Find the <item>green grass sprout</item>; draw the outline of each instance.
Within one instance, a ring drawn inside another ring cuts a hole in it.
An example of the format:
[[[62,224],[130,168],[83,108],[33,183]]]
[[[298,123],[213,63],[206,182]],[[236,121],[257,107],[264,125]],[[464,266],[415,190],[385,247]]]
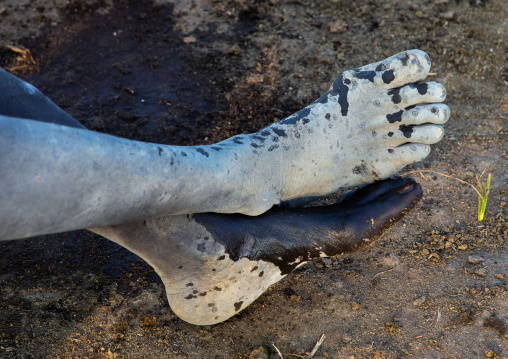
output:
[[[485,172],[485,169],[480,176],[476,175],[476,185],[470,183],[449,175],[442,173],[434,171],[428,170],[420,170],[416,171],[412,171],[403,175],[408,175],[412,173],[420,173],[423,178],[422,172],[433,173],[439,175],[458,181],[462,183],[471,186],[478,196],[478,220],[479,222],[483,221],[486,209],[487,204],[488,196],[490,192],[491,174],[489,173],[485,187],[482,186],[482,178]]]

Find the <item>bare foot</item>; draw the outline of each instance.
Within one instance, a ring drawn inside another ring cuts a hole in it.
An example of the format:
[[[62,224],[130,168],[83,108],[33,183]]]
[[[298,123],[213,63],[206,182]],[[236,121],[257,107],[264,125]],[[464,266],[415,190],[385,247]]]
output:
[[[122,245],[146,260],[161,277],[165,285],[169,303],[173,311],[184,320],[196,325],[210,325],[226,320],[245,308],[257,298],[271,285],[283,278],[297,267],[316,258],[352,252],[370,244],[418,202],[422,194],[420,186],[410,179],[396,178],[368,185],[347,196],[344,200],[332,206],[298,209],[274,209],[258,217],[209,213],[158,218],[123,225],[91,228],[95,232]]]
[[[240,212],[250,214],[260,214],[275,203],[288,202],[292,205],[300,205],[318,197],[332,193],[341,188],[356,186],[392,176],[408,164],[422,160],[430,153],[430,145],[442,140],[444,131],[441,125],[449,119],[450,113],[448,106],[440,104],[446,97],[445,87],[436,82],[420,83],[428,74],[431,64],[429,57],[421,50],[410,50],[391,57],[385,60],[343,73],[335,81],[328,92],[314,103],[295,114],[254,134],[233,137],[220,144],[236,143],[247,148],[258,156],[246,163],[251,177],[245,180],[246,191],[256,192],[258,203],[254,205],[250,203]]]

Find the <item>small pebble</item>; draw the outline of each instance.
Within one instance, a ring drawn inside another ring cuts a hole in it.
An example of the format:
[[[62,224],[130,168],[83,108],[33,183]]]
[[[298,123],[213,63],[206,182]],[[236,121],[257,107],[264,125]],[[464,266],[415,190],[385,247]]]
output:
[[[339,19],[339,20],[336,21],[329,24],[329,28],[331,33],[342,33],[346,31],[347,29],[347,24],[343,21]]]
[[[348,344],[348,343],[352,342],[352,340],[351,335],[350,337],[347,333],[342,335],[341,340],[344,344]]]
[[[264,347],[260,347],[254,350],[250,353],[248,358],[251,359],[268,359],[268,355]]]
[[[486,357],[489,358],[494,358],[498,355],[493,351],[491,350],[487,350],[484,352]]]
[[[484,258],[478,255],[470,255],[468,258],[468,262],[471,264],[478,264],[484,261]]]
[[[426,295],[422,296],[416,299],[412,302],[413,306],[421,306],[425,303],[426,299]]]
[[[497,279],[502,280],[504,279],[504,275],[502,274],[496,274],[493,276]]]
[[[487,276],[487,272],[485,268],[481,268],[476,271],[474,272],[473,273],[479,276],[485,277]]]
[[[330,268],[332,265],[332,261],[333,263],[332,259],[328,258],[323,258],[322,261],[324,265],[328,268]]]
[[[187,36],[189,37],[184,37],[183,41],[186,45],[187,44],[193,43],[197,41],[195,37],[191,36]]]
[[[446,20],[451,20],[453,19],[455,15],[453,11],[449,10],[448,11],[440,13],[440,17]]]

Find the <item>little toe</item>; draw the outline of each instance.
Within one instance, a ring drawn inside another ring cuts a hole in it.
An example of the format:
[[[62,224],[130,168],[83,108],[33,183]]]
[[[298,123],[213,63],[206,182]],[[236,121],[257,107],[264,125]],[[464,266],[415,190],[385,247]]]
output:
[[[388,91],[387,93],[391,98],[391,100],[396,107],[407,107],[419,104],[432,103],[438,103],[444,101],[446,98],[446,89],[442,84],[434,82],[429,82],[425,83],[411,84]]]
[[[401,165],[406,165],[417,162],[421,161],[429,155],[431,151],[430,145],[418,143],[408,143],[392,149],[388,149],[388,153],[393,156],[393,161]]]
[[[430,70],[431,64],[429,56],[423,51],[415,49],[399,53],[384,60],[376,63],[364,66],[354,71],[357,77],[371,79],[378,84],[388,89],[400,87],[410,83],[418,82],[424,80]]]

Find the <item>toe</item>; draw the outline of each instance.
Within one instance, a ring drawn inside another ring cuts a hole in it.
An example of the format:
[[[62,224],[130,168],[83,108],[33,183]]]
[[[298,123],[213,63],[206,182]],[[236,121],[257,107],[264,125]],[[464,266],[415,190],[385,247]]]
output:
[[[450,110],[448,106],[444,104],[432,104],[428,105],[424,105],[412,107],[402,111],[400,118],[401,124],[411,125],[417,125],[427,123],[440,124],[444,124],[449,120],[450,116]],[[393,123],[394,114],[392,114],[387,116],[387,120],[391,117]]]
[[[429,155],[431,150],[430,145],[417,143],[409,143],[392,149],[388,149],[389,154],[393,155],[393,161],[399,163],[399,165],[406,165],[417,162],[421,161]]]
[[[442,84],[434,82],[428,82],[426,83],[410,84],[400,88],[390,90],[387,93],[396,108],[403,108],[419,104],[432,103],[438,103],[444,101],[446,97],[446,89]]]
[[[390,57],[382,61],[362,67],[354,71],[356,77],[364,79],[368,79],[385,88],[390,89],[400,87],[410,83],[418,82],[424,80],[430,70],[431,64],[429,56],[424,52],[420,50],[409,50]]]
[[[412,125],[399,125],[398,129],[394,135],[390,137],[392,142],[397,145],[402,144],[408,142],[415,143],[430,144],[434,144],[438,142],[442,139],[444,134],[444,130],[442,126],[438,125],[430,124],[426,124],[418,126]]]

